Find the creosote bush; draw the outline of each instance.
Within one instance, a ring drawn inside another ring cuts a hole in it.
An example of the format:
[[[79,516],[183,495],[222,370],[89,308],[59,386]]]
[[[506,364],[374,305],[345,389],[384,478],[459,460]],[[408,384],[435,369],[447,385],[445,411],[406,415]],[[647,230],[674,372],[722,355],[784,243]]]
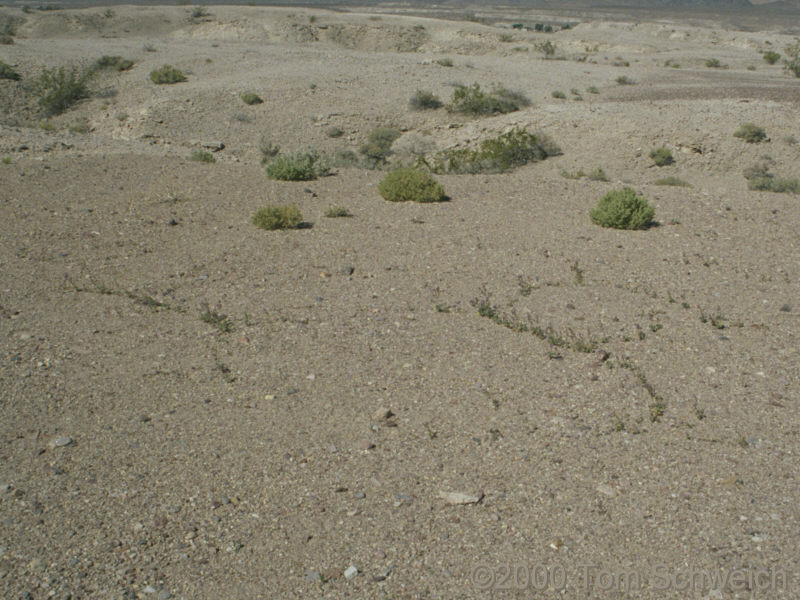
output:
[[[300,228],[303,222],[303,218],[301,213],[295,205],[269,205],[256,212],[252,220],[253,224],[257,227],[267,230],[296,229]]]
[[[481,116],[513,112],[530,105],[530,100],[520,93],[512,91],[500,86],[494,86],[490,92],[483,91],[478,83],[471,86],[458,86],[454,91],[451,103],[446,107],[449,112]]]
[[[242,94],[241,98],[244,103],[248,105],[254,105],[263,103],[263,99],[259,97],[256,93],[250,92]]]
[[[561,150],[549,137],[541,133],[532,134],[523,129],[514,128],[496,137],[482,141],[477,149],[467,148],[443,152],[436,158],[435,172],[472,173],[501,173],[532,162],[538,162],[550,156],[561,155]]]
[[[675,162],[671,152],[668,148],[664,147],[660,147],[652,150],[649,155],[653,161],[655,165],[660,167],[669,165]]]
[[[566,98],[566,94],[562,91],[558,90],[554,90],[551,94],[553,98],[560,99],[564,99]]]
[[[635,81],[627,76],[620,76],[616,78],[616,82],[620,85],[631,85],[635,84]]]
[[[781,57],[780,53],[773,51],[768,51],[763,53],[762,57],[763,57],[764,61],[771,65],[775,64]]]
[[[752,123],[745,123],[734,133],[734,137],[740,138],[749,143],[760,143],[766,141],[769,139],[764,129]]]
[[[85,69],[77,67],[66,68],[58,67],[59,68],[46,69],[42,72],[34,85],[35,94],[39,97],[39,105],[48,116],[62,113],[78,101],[89,96],[88,83],[90,72]]]
[[[767,163],[762,163],[746,168],[743,173],[746,180],[748,180],[748,189],[758,191],[767,191],[777,193],[783,193],[800,194],[800,180],[796,179],[777,178],[769,172]]]
[[[689,184],[685,181],[677,177],[673,176],[662,178],[654,181],[654,185],[663,186],[685,187],[689,187]]]
[[[8,64],[1,60],[0,61],[0,79],[6,79],[16,81],[20,81],[20,75]]]
[[[436,95],[429,91],[417,90],[412,96],[409,101],[409,108],[416,111],[423,110],[432,110],[440,108],[443,105],[441,101]]]
[[[800,77],[800,38],[795,38],[795,42],[785,48],[786,57],[783,62],[786,69],[796,77]]]
[[[266,167],[266,173],[270,179],[289,181],[305,181],[329,174],[329,168],[318,152],[310,151],[308,152],[297,152],[290,154],[277,154]]]
[[[429,172],[416,168],[400,168],[389,173],[381,182],[378,187],[378,191],[384,199],[395,202],[402,201],[410,201],[423,203],[443,201],[447,198],[443,187]]]
[[[172,84],[186,81],[185,75],[179,70],[169,65],[164,65],[161,67],[150,72],[150,80],[156,84]]]
[[[213,163],[217,161],[211,152],[199,150],[194,150],[191,155],[190,160],[197,162],[208,163]]]
[[[596,206],[590,213],[590,217],[593,223],[600,225],[604,227],[630,230],[645,229],[652,225],[654,214],[654,210],[644,198],[637,195],[633,189],[627,187],[620,190],[610,191],[602,197]]]
[[[340,218],[351,217],[352,215],[346,207],[342,206],[332,206],[327,209],[325,213],[325,217],[330,218]]]

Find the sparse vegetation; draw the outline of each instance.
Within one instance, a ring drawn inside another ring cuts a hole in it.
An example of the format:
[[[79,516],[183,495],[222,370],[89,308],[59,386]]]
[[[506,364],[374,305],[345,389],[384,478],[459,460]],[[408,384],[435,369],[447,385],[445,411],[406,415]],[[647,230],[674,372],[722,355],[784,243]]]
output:
[[[94,71],[99,71],[105,69],[112,69],[118,71],[125,71],[130,69],[134,66],[134,61],[118,56],[105,55],[95,61],[91,68]]]
[[[705,65],[708,68],[722,68],[726,67],[719,61],[720,60],[715,58],[711,58],[706,60]]]
[[[689,184],[683,180],[677,177],[673,176],[663,178],[659,179],[654,182],[654,185],[664,186],[685,187],[689,187]]]
[[[500,86],[496,86],[489,92],[483,91],[478,83],[471,86],[458,86],[454,91],[451,102],[446,108],[450,112],[481,116],[513,112],[530,105],[530,101],[521,93],[512,91]]]
[[[435,202],[440,202],[447,199],[443,186],[428,172],[418,168],[400,168],[389,173],[378,186],[378,191],[384,199],[395,202],[400,201],[410,201],[422,203]]]
[[[417,90],[412,96],[409,101],[409,108],[416,111],[423,110],[432,110],[440,108],[443,104],[439,98],[436,95],[429,91]]]
[[[222,333],[230,333],[233,329],[233,324],[226,314],[218,312],[218,310],[209,308],[208,305],[204,305],[200,315],[200,320],[214,326]]]
[[[360,148],[360,152],[366,159],[366,166],[373,168],[385,164],[388,157],[391,153],[391,145],[403,134],[399,130],[387,127],[379,127],[369,133],[365,144]]]
[[[535,49],[544,55],[545,58],[552,58],[555,54],[557,47],[554,43],[549,40],[537,43],[534,46]]]
[[[632,188],[627,187],[620,190],[611,191],[604,195],[590,214],[592,222],[604,227],[630,230],[645,229],[652,225],[654,214],[654,210],[644,198],[637,195]]]
[[[4,79],[16,81],[19,81],[21,77],[9,64],[1,60],[0,61],[0,79]]]
[[[783,193],[800,194],[800,180],[796,179],[779,178],[770,173],[766,164],[758,164],[745,169],[743,174],[748,183],[748,189],[756,191],[767,191],[777,193]]]
[[[4,156],[2,159],[2,163],[6,165],[8,165],[12,164],[13,161],[11,157],[9,156]]]
[[[800,77],[800,38],[795,38],[795,42],[785,47],[785,51],[786,57],[783,62],[786,69],[796,77]]]
[[[602,168],[598,167],[591,171],[587,176],[588,180],[597,181],[608,182],[609,178],[608,177]]]
[[[295,229],[300,228],[303,222],[303,217],[296,205],[269,205],[257,211],[253,217],[252,221],[255,226],[265,230],[272,230]]]
[[[263,99],[255,93],[251,92],[247,92],[242,94],[241,98],[244,103],[248,105],[255,105],[263,103]]]
[[[744,123],[733,135],[736,137],[742,139],[748,143],[759,143],[770,140],[769,139],[764,129],[752,123]]]
[[[446,67],[453,67],[454,64],[452,60],[453,59],[447,58],[436,59],[435,63],[441,66]]]
[[[279,154],[269,162],[266,168],[266,173],[270,179],[289,181],[305,181],[329,174],[329,168],[326,163],[318,153],[314,151],[298,152],[290,154]]]
[[[635,81],[627,76],[621,76],[616,78],[616,82],[620,85],[632,85],[636,83]]]
[[[280,148],[278,145],[274,144],[268,139],[262,136],[259,142],[259,149],[262,158],[261,160],[262,164],[266,164],[280,153]]]
[[[217,161],[211,152],[200,150],[194,150],[191,155],[190,160],[196,162],[209,163],[213,163]]]
[[[326,131],[326,135],[330,138],[338,138],[345,134],[344,130],[339,127],[335,126],[330,126]]]
[[[77,67],[68,68],[62,67],[58,68],[46,69],[41,73],[34,85],[35,94],[39,97],[39,104],[46,115],[60,114],[80,100],[89,96],[88,83],[90,74],[87,70]]]
[[[554,90],[551,94],[553,98],[560,99],[564,99],[566,98],[566,94],[562,91],[558,90]]]
[[[547,135],[539,133],[533,134],[519,128],[514,128],[496,137],[482,141],[477,149],[466,148],[448,151],[439,155],[434,170],[438,172],[445,171],[457,173],[500,173],[533,162],[541,161],[548,157],[561,154],[560,148]]]
[[[342,206],[332,206],[327,209],[325,213],[325,217],[330,218],[338,218],[351,217],[352,215],[346,207]]]
[[[156,84],[173,84],[186,81],[186,77],[183,72],[171,66],[166,64],[161,67],[150,72],[150,77],[151,81]]]
[[[664,147],[660,147],[652,150],[649,154],[655,165],[660,167],[670,165],[675,162],[671,152],[668,148]]]
[[[780,53],[773,51],[767,51],[762,54],[764,61],[773,66],[781,57]]]
[[[598,88],[595,86],[589,86],[586,91],[587,91],[587,93],[595,94],[599,94],[600,93]]]

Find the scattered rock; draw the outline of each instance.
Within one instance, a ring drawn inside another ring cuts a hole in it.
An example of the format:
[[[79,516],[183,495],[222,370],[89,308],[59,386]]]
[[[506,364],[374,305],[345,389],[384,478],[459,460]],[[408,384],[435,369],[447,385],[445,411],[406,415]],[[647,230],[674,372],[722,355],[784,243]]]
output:
[[[357,576],[359,572],[357,568],[351,565],[344,572],[344,576],[347,580],[351,580]]]
[[[783,304],[780,309],[780,311],[785,312],[791,312],[792,308],[789,304]]]
[[[317,571],[308,571],[305,575],[305,580],[311,582],[322,582],[323,578],[321,573]]]
[[[158,595],[158,600],[169,600],[171,597],[171,593],[167,590],[161,590]]]
[[[144,589],[143,592],[146,594],[152,594],[156,593],[156,589],[151,585],[147,585]]]
[[[359,444],[359,448],[362,450],[366,451],[371,450],[375,448],[375,444],[369,440],[362,440]]]
[[[354,267],[352,266],[344,266],[339,269],[339,273],[344,276],[349,276],[353,274],[354,272]]]
[[[65,447],[73,444],[72,438],[65,436],[61,436],[55,438],[50,441],[50,448],[53,449],[61,447]]]
[[[200,146],[212,152],[217,152],[223,150],[225,147],[225,143],[218,141],[206,141],[200,143]]]
[[[372,416],[373,420],[378,422],[388,420],[396,415],[390,409],[384,408],[380,408],[374,412]]]
[[[484,496],[482,492],[478,492],[477,494],[470,494],[458,492],[450,492],[440,491],[438,495],[439,498],[444,500],[448,505],[459,505],[476,504],[480,502]]]

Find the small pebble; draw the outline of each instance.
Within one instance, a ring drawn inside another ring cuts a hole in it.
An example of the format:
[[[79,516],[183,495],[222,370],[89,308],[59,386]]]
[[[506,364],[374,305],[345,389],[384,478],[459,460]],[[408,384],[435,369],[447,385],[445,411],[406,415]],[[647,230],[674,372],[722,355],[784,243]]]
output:
[[[791,312],[792,308],[789,304],[783,304],[780,309],[780,311],[785,312]]]
[[[52,450],[59,447],[65,447],[71,445],[73,442],[72,438],[65,436],[60,436],[50,441],[50,446]]]
[[[354,578],[358,575],[358,569],[355,567],[351,565],[344,572],[344,577],[348,580],[350,580]]]
[[[144,588],[143,592],[147,594],[153,594],[157,591],[156,590],[152,585],[149,585]]]
[[[368,440],[362,440],[359,444],[360,449],[366,451],[370,450],[375,448],[375,444]]]

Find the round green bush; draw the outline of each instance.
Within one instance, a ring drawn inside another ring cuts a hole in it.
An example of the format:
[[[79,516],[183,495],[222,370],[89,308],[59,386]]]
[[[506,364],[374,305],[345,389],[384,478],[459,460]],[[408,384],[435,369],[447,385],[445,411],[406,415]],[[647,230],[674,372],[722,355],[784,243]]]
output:
[[[295,205],[269,205],[259,210],[253,217],[252,221],[255,226],[267,230],[294,229],[300,228],[303,222],[303,218],[301,213]]]
[[[388,174],[378,186],[378,191],[384,199],[391,201],[438,202],[446,200],[446,196],[443,186],[432,176],[428,172],[415,168],[400,168]]]
[[[646,229],[652,224],[655,211],[643,197],[638,196],[633,189],[627,187],[621,190],[613,190],[604,195],[590,214],[592,222],[604,227],[633,230],[638,229]]]

